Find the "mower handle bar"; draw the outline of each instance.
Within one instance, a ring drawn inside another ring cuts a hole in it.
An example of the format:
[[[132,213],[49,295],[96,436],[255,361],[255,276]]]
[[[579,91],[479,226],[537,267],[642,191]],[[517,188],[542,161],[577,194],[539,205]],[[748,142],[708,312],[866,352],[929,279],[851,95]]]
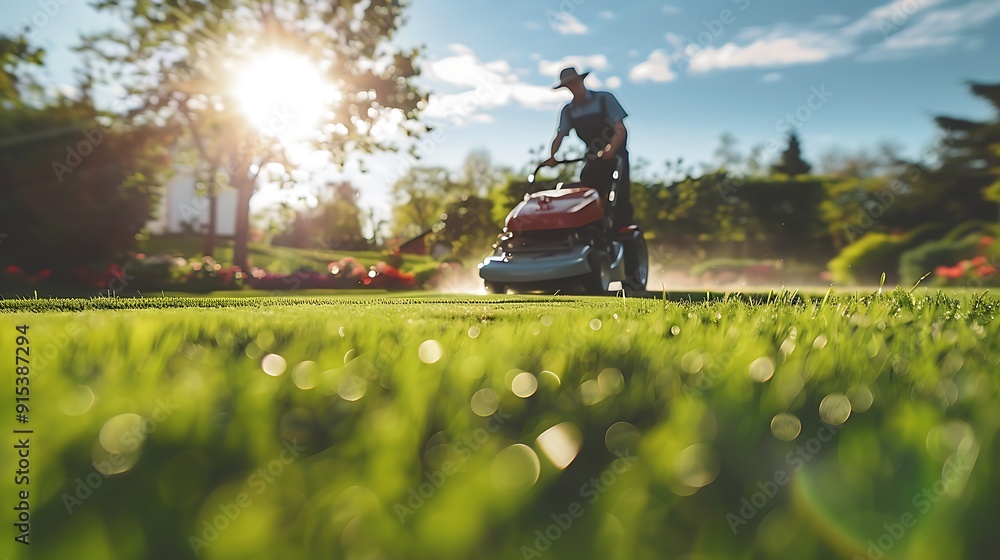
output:
[[[555,160],[552,166],[569,164],[581,162],[587,160],[587,157],[580,157],[575,159],[563,160]],[[528,177],[528,183],[530,184],[534,183],[540,170],[544,167],[546,167],[545,162],[541,162]],[[598,157],[600,157],[602,153],[598,152]],[[615,158],[619,157],[616,153]]]

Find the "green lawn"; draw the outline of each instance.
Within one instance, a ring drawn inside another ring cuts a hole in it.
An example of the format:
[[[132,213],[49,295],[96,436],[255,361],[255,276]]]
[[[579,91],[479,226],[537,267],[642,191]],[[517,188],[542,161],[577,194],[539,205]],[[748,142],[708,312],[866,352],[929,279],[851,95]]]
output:
[[[18,325],[27,325],[30,346],[31,554],[13,541],[10,509],[1,557],[30,558],[621,558],[919,558],[991,558],[1000,542],[995,526],[998,485],[998,300],[978,294],[897,293],[803,297],[783,293],[748,297],[592,298],[427,296],[394,298],[376,294],[288,298],[181,298],[0,301],[0,354],[13,363]],[[0,487],[6,505],[17,494],[10,461]]]
[[[250,243],[248,249],[250,264],[273,272],[287,274],[304,267],[312,270],[325,271],[329,263],[348,257],[353,257],[367,266],[372,265],[385,258],[383,254],[377,251],[331,251],[320,248],[312,249],[301,249],[273,246],[263,243]],[[192,258],[200,258],[204,253],[204,241],[200,235],[171,235],[169,236],[154,236],[139,243],[139,251],[151,254],[165,253]],[[219,263],[231,263],[233,257],[232,240],[219,239],[214,257]],[[403,255],[403,271],[418,268],[435,262],[431,257],[415,255]]]

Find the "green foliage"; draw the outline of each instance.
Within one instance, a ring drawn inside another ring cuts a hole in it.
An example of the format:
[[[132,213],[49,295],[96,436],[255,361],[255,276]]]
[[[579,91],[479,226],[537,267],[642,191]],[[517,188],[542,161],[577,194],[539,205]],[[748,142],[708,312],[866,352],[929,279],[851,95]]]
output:
[[[945,241],[952,242],[960,241],[974,235],[977,236],[988,235],[995,236],[1000,234],[1000,227],[997,223],[978,221],[971,221],[961,224],[948,231],[941,239]]]
[[[601,298],[185,298],[1,301],[4,328],[29,323],[33,360],[31,423],[32,439],[32,494],[32,554],[40,558],[195,558],[191,537],[204,540],[198,558],[519,558],[547,531],[557,536],[543,558],[832,558],[861,556],[903,512],[919,512],[920,520],[893,543],[893,554],[914,560],[991,557],[994,527],[988,522],[1000,497],[1000,478],[991,446],[997,397],[995,385],[998,302],[991,297],[895,294],[827,297],[822,302],[785,294],[695,302]],[[944,465],[961,467],[924,511],[912,496],[941,487]],[[0,337],[0,355],[13,356],[14,336]],[[121,451],[119,467],[101,473],[113,450]],[[0,479],[0,493],[14,495],[13,476]],[[556,524],[567,511],[578,512],[564,530]],[[789,477],[765,496],[778,471]],[[744,500],[756,504],[746,519],[740,515]],[[538,384],[528,396],[522,371]]]
[[[71,270],[105,265],[123,257],[136,244],[136,236],[150,218],[163,165],[164,146],[169,146],[176,131],[169,127],[120,128],[104,126],[105,118],[85,100],[40,108],[24,107],[0,113],[0,185],[0,223],[8,236],[2,246],[5,264],[14,264],[32,273],[49,268],[55,280],[69,280]]]
[[[492,217],[494,202],[488,198],[464,195],[459,199],[448,204],[444,210],[443,228],[434,237],[451,245],[453,252],[456,256],[467,257],[473,256],[479,257],[488,250],[498,231]]]
[[[797,179],[783,180],[779,178],[763,179],[752,179],[738,186],[734,195],[746,204],[747,212],[740,220],[746,224],[748,239],[755,241],[755,252],[762,256],[803,259],[814,258],[829,253],[830,242],[826,227],[821,218],[821,205],[825,197],[824,183],[818,178],[803,177]]]
[[[903,283],[914,283],[926,274],[933,271],[940,266],[950,266],[962,260],[976,256],[982,235],[974,234],[958,239],[950,239],[931,242],[922,244],[903,253],[900,258],[900,275]]]
[[[0,34],[0,109],[23,106],[21,89],[25,85],[24,80],[19,71],[24,65],[43,65],[45,51],[31,46],[25,37]]]
[[[875,283],[884,272],[887,282],[894,284],[912,285],[910,277],[901,272],[901,259],[906,252],[926,242],[938,239],[946,232],[942,224],[926,224],[903,234],[891,234],[875,232],[867,233],[854,243],[845,248],[839,255],[830,261],[828,266],[833,281],[840,284],[853,285],[869,285]]]
[[[802,158],[800,141],[796,132],[791,132],[788,136],[788,144],[786,149],[781,155],[779,161],[772,166],[771,170],[772,174],[778,174],[793,177],[800,175],[809,175],[813,167]]]
[[[364,250],[368,244],[362,233],[361,214],[357,201],[358,191],[350,183],[343,182],[329,186],[330,194],[328,199],[321,201],[319,207],[313,210],[298,212],[294,220],[285,230],[271,240],[274,245],[293,247],[303,249],[310,249],[320,247],[330,250],[349,251]]]
[[[234,261],[247,269],[250,202],[257,189],[259,172],[270,163],[282,164],[286,170],[273,179],[283,187],[296,182],[285,143],[274,130],[257,130],[242,113],[233,86],[233,72],[276,49],[296,52],[314,61],[326,81],[343,94],[330,102],[321,122],[314,124],[312,137],[291,144],[313,144],[335,163],[343,164],[349,155],[395,148],[394,142],[371,132],[386,121],[406,117],[399,127],[408,135],[418,135],[426,130],[417,121],[427,95],[415,85],[417,51],[399,48],[390,42],[404,20],[405,3],[394,0],[344,0],[334,4],[307,0],[208,0],[197,2],[97,1],[97,9],[119,16],[124,25],[87,37],[83,50],[94,62],[102,81],[123,85],[142,103],[128,114],[137,121],[172,119],[185,127],[210,173],[225,169],[237,191]],[[270,129],[283,128],[286,124],[268,125]],[[296,107],[282,108],[293,114]]]
[[[910,245],[905,235],[901,235],[873,232],[865,235],[842,251],[828,265],[832,280],[839,284],[854,285],[861,284],[870,285],[876,283],[884,272],[888,282],[895,283],[898,279],[898,267],[899,257]]]
[[[921,174],[916,184],[922,205],[913,212],[919,218],[928,215],[936,216],[934,220],[956,225],[969,220],[995,221],[998,216],[997,202],[1000,202],[1000,116],[998,100],[1000,84],[985,84],[973,83],[969,85],[973,94],[988,102],[993,108],[993,118],[986,121],[973,121],[960,118],[941,116],[935,119],[941,130],[942,137],[935,150],[941,161],[939,166]]]

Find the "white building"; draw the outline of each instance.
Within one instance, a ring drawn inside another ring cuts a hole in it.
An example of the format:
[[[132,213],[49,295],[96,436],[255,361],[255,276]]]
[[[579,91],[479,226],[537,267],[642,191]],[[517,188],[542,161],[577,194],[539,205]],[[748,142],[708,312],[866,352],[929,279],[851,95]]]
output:
[[[155,235],[175,234],[192,232],[203,233],[207,230],[209,219],[209,198],[198,195],[194,170],[189,166],[177,166],[173,175],[165,186],[163,195],[154,218],[147,223],[148,230]],[[219,193],[217,208],[217,235],[223,237],[232,237],[235,233],[237,192],[232,188],[225,188]]]

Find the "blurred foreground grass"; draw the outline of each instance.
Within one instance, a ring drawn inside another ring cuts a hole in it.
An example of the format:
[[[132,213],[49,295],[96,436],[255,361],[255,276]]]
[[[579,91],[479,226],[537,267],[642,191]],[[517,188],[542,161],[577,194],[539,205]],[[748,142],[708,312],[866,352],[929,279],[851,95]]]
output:
[[[805,558],[980,558],[992,556],[1000,542],[994,523],[998,488],[997,301],[977,295],[911,295],[899,292],[868,296],[733,298],[703,302],[602,298],[269,299],[29,300],[0,302],[0,355],[12,362],[17,325],[28,325],[31,348],[32,528],[30,549],[14,543],[9,518],[0,555],[29,558]],[[6,471],[0,487],[6,505],[16,490]]]

